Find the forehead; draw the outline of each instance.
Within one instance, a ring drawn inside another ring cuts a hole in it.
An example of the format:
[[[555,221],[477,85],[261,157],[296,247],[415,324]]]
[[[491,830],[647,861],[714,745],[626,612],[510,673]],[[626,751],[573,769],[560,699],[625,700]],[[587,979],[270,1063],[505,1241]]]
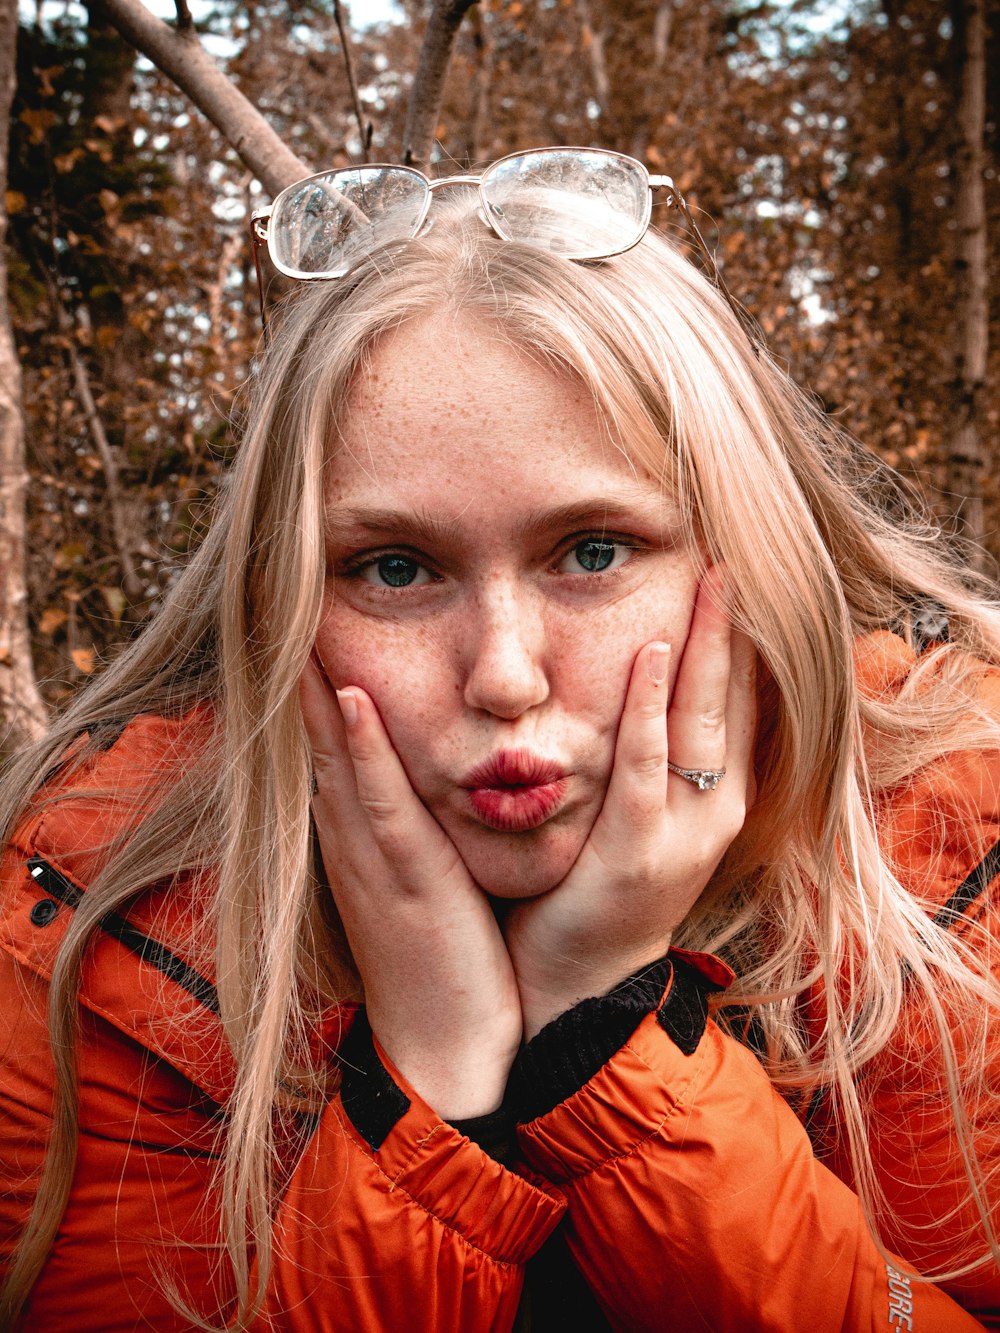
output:
[[[335,488],[349,483],[391,487],[394,477],[432,476],[442,483],[473,468],[482,483],[496,484],[513,471],[526,483],[534,477],[549,485],[568,484],[574,474],[637,477],[633,466],[614,442],[587,386],[580,377],[518,347],[488,320],[447,312],[416,319],[382,337],[350,385],[330,459],[328,483]]]
[[[638,521],[658,532],[677,529],[677,513],[660,484],[638,469],[613,440],[583,380],[522,351],[486,324],[461,317],[436,316],[401,327],[377,345],[369,365],[355,377],[328,464],[326,483],[328,537],[334,541],[376,532],[387,540],[395,534],[489,549],[492,538],[499,541],[604,525],[621,529]]]
[[[556,401],[562,406],[572,405],[575,415],[590,414],[597,422],[598,412],[589,389],[578,375],[543,359],[541,354],[519,347],[494,322],[467,312],[446,311],[411,320],[376,341],[368,361],[355,376],[347,396],[351,415],[372,418],[397,417],[408,408],[423,414],[436,408],[453,412],[468,411],[472,417],[479,408],[503,416],[540,408],[547,413]]]

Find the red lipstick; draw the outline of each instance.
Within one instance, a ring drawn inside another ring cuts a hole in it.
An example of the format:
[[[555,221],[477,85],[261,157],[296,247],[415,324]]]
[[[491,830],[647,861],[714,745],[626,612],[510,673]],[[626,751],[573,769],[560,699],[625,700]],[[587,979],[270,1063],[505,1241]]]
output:
[[[471,807],[480,822],[500,832],[522,832],[538,827],[553,815],[562,802],[567,784],[566,775],[558,765],[525,749],[501,750],[473,769],[460,784],[468,790]]]

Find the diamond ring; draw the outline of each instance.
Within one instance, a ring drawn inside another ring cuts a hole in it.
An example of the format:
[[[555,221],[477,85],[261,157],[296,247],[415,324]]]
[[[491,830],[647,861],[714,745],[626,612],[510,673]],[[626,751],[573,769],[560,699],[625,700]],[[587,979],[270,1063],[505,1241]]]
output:
[[[711,791],[716,788],[726,772],[725,766],[718,770],[710,770],[694,768],[683,768],[668,761],[667,766],[669,770],[693,784],[701,791]]]

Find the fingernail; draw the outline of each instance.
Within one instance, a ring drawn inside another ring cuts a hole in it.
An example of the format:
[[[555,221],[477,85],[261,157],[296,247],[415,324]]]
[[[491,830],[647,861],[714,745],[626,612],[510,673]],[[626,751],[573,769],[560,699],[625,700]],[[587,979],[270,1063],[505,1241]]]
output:
[[[353,693],[337,690],[336,695],[344,722],[347,727],[352,727],[356,724],[358,717],[357,697]]]
[[[670,645],[661,643],[652,646],[648,658],[648,671],[651,681],[658,685],[663,683],[667,678],[670,654]]]

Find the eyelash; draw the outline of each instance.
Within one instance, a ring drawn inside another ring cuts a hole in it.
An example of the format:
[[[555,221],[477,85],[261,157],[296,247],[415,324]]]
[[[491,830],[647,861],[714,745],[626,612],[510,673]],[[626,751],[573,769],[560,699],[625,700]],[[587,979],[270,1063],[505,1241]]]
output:
[[[413,588],[425,587],[439,579],[424,557],[405,548],[391,548],[347,560],[337,572],[340,577],[366,583],[375,593],[392,596]],[[556,569],[580,547],[589,543],[616,548],[612,561],[621,552],[626,552],[626,558],[619,563],[612,563],[610,568],[591,571],[580,570],[565,572],[565,576],[590,582],[615,578],[630,561],[632,555],[640,549],[640,543],[633,537],[608,532],[586,532],[573,535],[565,541],[552,563]],[[391,585],[367,580],[365,574],[375,570],[380,562],[395,557],[412,562],[420,570],[431,576],[428,580],[414,584]]]

